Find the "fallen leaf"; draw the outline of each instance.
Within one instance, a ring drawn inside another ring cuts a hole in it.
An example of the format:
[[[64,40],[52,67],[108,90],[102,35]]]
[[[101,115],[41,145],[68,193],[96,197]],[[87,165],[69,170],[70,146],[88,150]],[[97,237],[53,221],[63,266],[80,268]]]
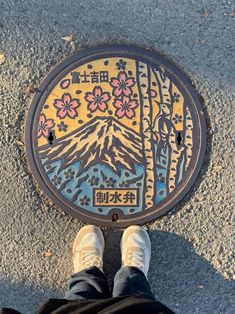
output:
[[[47,251],[45,251],[42,253],[43,257],[50,257],[54,254],[49,250]]]
[[[0,65],[4,63],[6,59],[5,54],[4,54],[0,52]]]
[[[207,41],[207,39],[203,39],[205,40],[199,40],[196,42],[200,45],[204,45]]]
[[[70,45],[72,49],[73,52],[77,51],[76,50],[76,45],[74,40],[73,39],[70,43]]]
[[[234,17],[235,15],[235,11],[234,10],[229,12],[228,11],[228,16]]]
[[[209,15],[208,11],[206,9],[203,13],[203,17],[206,19]]]
[[[62,39],[67,42],[70,42],[74,40],[74,36],[73,35],[69,35],[67,36],[63,36]]]
[[[15,142],[20,146],[24,146],[24,143],[18,140]]]
[[[26,96],[36,92],[38,91],[38,88],[33,85],[32,85],[22,88],[21,93],[26,95]]]

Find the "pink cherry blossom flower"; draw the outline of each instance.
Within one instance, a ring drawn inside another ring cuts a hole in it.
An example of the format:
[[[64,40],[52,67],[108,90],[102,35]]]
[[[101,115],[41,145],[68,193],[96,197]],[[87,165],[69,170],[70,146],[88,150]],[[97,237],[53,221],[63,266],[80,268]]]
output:
[[[47,137],[48,137],[49,133],[49,132],[54,125],[54,121],[51,119],[46,119],[46,118],[45,114],[41,114],[39,120],[37,131],[38,138],[42,136]]]
[[[80,102],[79,99],[72,99],[70,94],[69,93],[65,93],[62,95],[62,99],[55,99],[53,103],[53,104],[57,109],[57,116],[61,119],[65,118],[67,116],[72,119],[75,119],[78,115],[76,108],[80,106]]]
[[[92,92],[87,92],[84,97],[85,99],[88,103],[88,109],[92,112],[96,111],[98,109],[102,111],[103,112],[108,108],[107,103],[111,98],[110,93],[106,92],[103,92],[101,87],[99,86],[95,86]]]
[[[123,96],[122,100],[118,99],[115,100],[113,104],[117,109],[115,112],[115,115],[119,118],[123,118],[121,117],[125,116],[130,119],[134,117],[135,116],[135,112],[133,109],[137,108],[138,104],[138,101],[135,99],[130,100],[129,97],[127,97]]]
[[[114,88],[113,91],[113,95],[117,97],[118,97],[121,95],[127,96],[128,97],[132,94],[132,90],[131,87],[134,86],[135,82],[134,77],[127,77],[127,75],[125,71],[120,71],[117,78],[111,78],[110,83],[110,85]]]

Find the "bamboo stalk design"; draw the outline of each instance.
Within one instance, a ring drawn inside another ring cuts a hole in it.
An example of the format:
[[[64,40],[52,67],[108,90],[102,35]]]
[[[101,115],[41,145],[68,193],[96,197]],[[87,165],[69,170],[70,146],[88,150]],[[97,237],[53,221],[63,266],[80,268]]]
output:
[[[171,102],[171,96],[170,92],[171,88],[171,83],[169,78],[165,75],[165,71],[163,67],[159,67],[158,69],[154,68],[152,69],[157,81],[160,99],[159,112],[155,119],[153,127],[153,131],[157,132],[159,134],[160,138],[157,149],[157,155],[159,160],[159,164],[161,167],[166,169],[166,193],[169,194],[169,182],[168,178],[169,176],[170,166],[171,148],[169,144],[169,135],[171,127],[171,115],[172,111]]]
[[[170,91],[171,87],[171,83],[170,79],[166,76],[165,71],[166,70],[162,67],[159,67],[159,69],[153,68],[153,71],[155,75],[158,82],[160,95],[161,103],[163,103],[169,106],[171,106],[171,95]]]
[[[171,119],[172,110],[171,83],[170,79],[166,76],[165,71],[163,67],[159,67],[159,69],[153,68],[153,72],[157,80],[159,89],[161,103],[159,105],[160,109],[155,121],[153,129],[160,134],[161,139],[163,148],[163,152],[168,152],[167,179],[167,188],[168,192],[172,192],[177,184],[177,174],[179,161],[181,160],[181,156],[185,148],[182,145],[178,148],[176,140],[177,134]],[[161,148],[159,152],[158,150],[158,155],[162,155]]]
[[[186,110],[186,125],[185,138],[186,156],[185,170],[188,168],[190,160],[191,160],[192,155],[193,137],[193,123],[190,111],[187,105]]]
[[[179,161],[182,154],[185,148],[183,146],[179,147],[177,146],[176,141],[176,133],[174,127],[171,127],[169,137],[169,142],[171,155],[170,158],[169,169],[168,186],[169,192],[172,192],[174,189],[177,183],[177,178]]]
[[[142,134],[143,140],[143,150],[145,162],[145,168],[144,185],[145,189],[143,197],[143,205],[145,210],[152,207],[154,205],[155,187],[155,167],[154,154],[153,139],[151,127],[152,123],[152,110],[150,92],[149,85],[150,87],[150,70],[148,65],[144,63],[139,61],[137,64],[137,79],[140,97],[140,102],[141,114],[140,118],[141,124],[140,129]]]

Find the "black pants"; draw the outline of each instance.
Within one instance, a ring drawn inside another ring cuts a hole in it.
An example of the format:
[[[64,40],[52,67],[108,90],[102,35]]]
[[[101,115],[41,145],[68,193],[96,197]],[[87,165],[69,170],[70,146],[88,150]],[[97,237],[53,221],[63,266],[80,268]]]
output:
[[[142,296],[151,299],[155,300],[155,298],[151,291],[149,283],[143,272],[137,268],[133,267],[123,267],[116,273],[113,284],[113,288],[112,293],[110,293],[106,278],[103,272],[98,268],[94,266],[83,270],[79,272],[72,275],[69,282],[69,289],[65,296],[65,299],[70,300],[100,299],[129,295],[132,296]]]

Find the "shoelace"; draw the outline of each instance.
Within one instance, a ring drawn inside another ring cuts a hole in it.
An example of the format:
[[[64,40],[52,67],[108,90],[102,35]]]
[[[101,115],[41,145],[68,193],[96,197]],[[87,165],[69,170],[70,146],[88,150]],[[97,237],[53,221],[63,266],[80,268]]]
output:
[[[134,252],[130,252],[128,256],[128,265],[130,266],[134,266],[144,268],[143,257],[143,253],[140,251],[132,251]]]
[[[84,266],[88,267],[91,266],[96,266],[100,268],[102,267],[102,261],[101,257],[97,255],[97,251],[95,250],[91,250],[93,251],[81,251],[82,263],[83,261]]]

